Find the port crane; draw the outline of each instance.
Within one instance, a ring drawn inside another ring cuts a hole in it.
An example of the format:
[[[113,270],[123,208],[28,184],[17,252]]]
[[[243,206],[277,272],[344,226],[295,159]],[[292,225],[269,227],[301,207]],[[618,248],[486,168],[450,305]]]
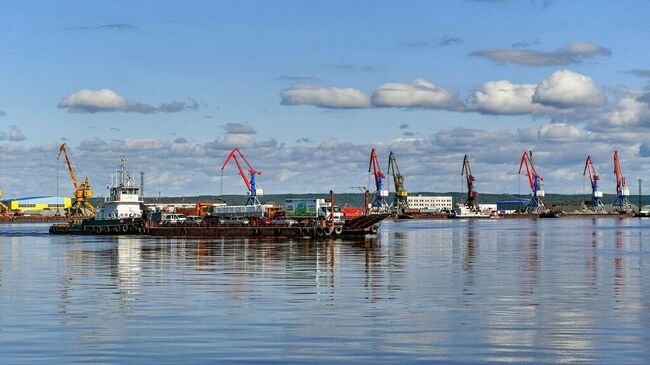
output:
[[[8,214],[10,209],[1,201],[0,202],[0,212],[1,216],[6,217]],[[1,200],[3,196],[3,192],[1,188],[0,189],[0,200]]]
[[[464,176],[466,178],[467,186],[467,197],[465,205],[471,212],[476,213],[480,212],[480,208],[478,203],[477,198],[479,194],[474,188],[474,184],[475,178],[472,174],[469,160],[468,155],[464,155],[462,171],[461,172],[461,176]]]
[[[538,214],[546,211],[546,205],[544,201],[544,191],[542,188],[542,177],[537,172],[534,165],[532,151],[528,151],[523,153],[520,160],[520,164],[518,174],[521,174],[522,167],[525,167],[530,187],[532,192],[532,197],[524,211],[527,213],[531,213]]]
[[[618,154],[618,151],[614,151],[614,173],[616,177],[616,187],[617,199],[613,204],[613,208],[620,213],[627,213],[631,211],[632,207],[628,200],[629,192],[626,179],[623,174]]]
[[[256,182],[256,175],[261,175],[262,172],[253,168],[252,166],[242,153],[238,147],[235,147],[229,154],[227,158],[221,167],[222,175],[225,168],[232,159],[235,163],[239,173],[244,183],[248,190],[248,199],[246,205],[261,205],[257,197],[263,195],[263,190],[258,188]],[[239,158],[241,158],[248,168],[248,172],[250,179],[245,173],[241,163],[240,164]]]
[[[93,191],[91,187],[87,176],[83,181],[79,181],[72,165],[66,144],[64,143],[59,148],[57,156],[58,161],[63,154],[75,191],[74,192],[74,201],[69,213],[74,216],[88,217],[93,215],[95,210],[93,206],[87,200],[93,196]]]
[[[384,197],[388,197],[388,190],[383,189],[383,179],[386,178],[383,172],[381,171],[377,155],[376,149],[372,148],[371,152],[368,172],[372,172],[375,180],[376,188],[376,192],[374,198],[374,207],[382,209],[387,209],[387,203]]]
[[[395,195],[394,204],[399,214],[405,213],[403,212],[408,206],[408,193],[404,187],[404,178],[401,174],[398,167],[394,153],[390,151],[388,164],[387,171],[388,174],[393,176],[394,183],[395,189]]]
[[[604,211],[604,205],[601,200],[603,193],[599,189],[599,183],[600,177],[596,173],[595,169],[593,165],[591,156],[589,155],[586,160],[584,169],[583,176],[586,176],[587,172],[589,173],[589,179],[591,184],[592,192],[592,196],[590,201],[587,206],[591,210],[595,212],[600,212]]]

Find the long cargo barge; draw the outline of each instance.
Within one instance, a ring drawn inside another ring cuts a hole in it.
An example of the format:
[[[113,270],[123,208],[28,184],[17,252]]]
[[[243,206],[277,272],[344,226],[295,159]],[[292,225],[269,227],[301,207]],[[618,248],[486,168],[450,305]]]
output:
[[[161,237],[206,238],[236,238],[240,237],[253,238],[276,237],[302,237],[315,239],[320,238],[344,238],[359,237],[376,234],[382,220],[388,217],[388,214],[372,214],[353,219],[341,224],[326,224],[313,226],[278,224],[259,225],[255,224],[242,224],[235,221],[231,222],[208,221],[171,223],[145,220],[141,219],[106,222],[97,222],[93,220],[73,221],[66,224],[57,224],[50,227],[50,234],[95,235],[132,235],[136,234],[144,236]]]

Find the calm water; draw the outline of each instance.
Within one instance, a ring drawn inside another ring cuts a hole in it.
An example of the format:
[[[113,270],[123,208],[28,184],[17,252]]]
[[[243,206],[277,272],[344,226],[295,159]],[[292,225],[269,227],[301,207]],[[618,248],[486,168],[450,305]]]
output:
[[[194,241],[127,238],[49,237],[46,225],[0,225],[0,364],[44,362],[53,363],[211,363],[215,362],[426,363],[526,362],[533,363],[650,363],[650,282],[650,220],[582,219],[539,220],[431,221],[385,222],[377,238],[364,241],[317,243],[306,241]]]

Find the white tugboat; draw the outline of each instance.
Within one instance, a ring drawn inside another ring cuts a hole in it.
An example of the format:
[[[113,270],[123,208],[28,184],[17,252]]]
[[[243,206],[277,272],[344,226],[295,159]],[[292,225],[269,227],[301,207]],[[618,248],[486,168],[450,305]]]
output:
[[[94,217],[80,222],[74,221],[66,225],[55,225],[50,228],[50,233],[73,233],[104,234],[131,234],[140,232],[143,225],[143,209],[144,203],[139,194],[140,187],[135,184],[131,176],[126,168],[126,158],[121,156],[119,168],[111,176],[111,184],[107,186],[109,193],[104,202],[96,211]]]
[[[131,176],[126,168],[126,159],[121,156],[119,169],[111,176],[111,183],[108,187],[109,192],[109,196],[105,198],[105,202],[96,210],[95,217],[95,221],[106,221],[142,218],[143,211],[142,207],[144,203],[140,197],[139,191],[140,187],[135,184]]]

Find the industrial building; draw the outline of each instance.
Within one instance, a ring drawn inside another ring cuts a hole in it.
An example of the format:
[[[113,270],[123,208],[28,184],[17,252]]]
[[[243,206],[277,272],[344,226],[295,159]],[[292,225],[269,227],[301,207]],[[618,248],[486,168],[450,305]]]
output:
[[[430,210],[441,211],[445,210],[450,212],[453,208],[452,196],[431,196],[415,195],[413,196],[407,196],[407,204],[409,209]]]
[[[62,213],[70,209],[72,205],[72,199],[68,197],[39,196],[41,197],[27,197],[7,200],[3,202],[8,206],[10,210],[24,212],[37,212],[41,214],[45,214],[45,212],[50,211],[54,213],[59,210]]]

